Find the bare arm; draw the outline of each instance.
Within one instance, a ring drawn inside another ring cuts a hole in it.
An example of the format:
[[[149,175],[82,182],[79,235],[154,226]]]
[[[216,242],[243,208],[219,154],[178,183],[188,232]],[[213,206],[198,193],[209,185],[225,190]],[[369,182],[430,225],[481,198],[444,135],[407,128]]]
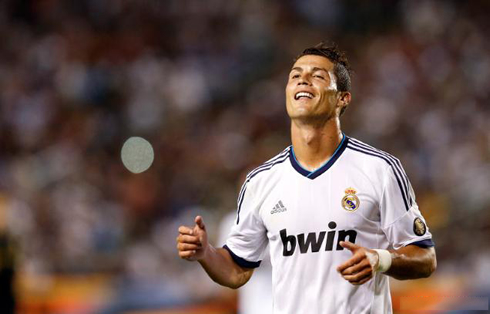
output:
[[[246,283],[251,278],[254,269],[244,268],[235,263],[232,259],[229,252],[222,248],[215,248],[210,245],[207,247],[209,248],[205,258],[198,261],[212,280],[222,285],[235,289],[240,287]]]
[[[429,277],[435,270],[437,266],[436,256],[434,247],[426,248],[422,248],[415,245],[408,245],[397,250],[390,250],[392,258],[392,264],[389,270],[384,274],[386,274],[400,280],[424,278]]]
[[[384,273],[399,280],[423,278],[429,277],[435,270],[437,266],[436,257],[434,248],[422,248],[415,245],[408,245],[397,250],[390,250],[392,261],[391,267]],[[338,271],[344,279],[355,285],[359,285],[363,284],[372,278],[379,262],[379,257],[376,251],[362,247],[346,241],[340,243],[342,247],[349,249],[353,253],[352,257],[337,268]]]
[[[177,242],[177,249],[181,258],[191,261],[198,261],[211,279],[221,285],[235,289],[240,287],[248,281],[253,273],[253,269],[244,268],[235,263],[227,250],[220,248],[215,248],[208,243],[206,229],[202,217],[198,216],[195,219],[195,225],[193,228],[184,226],[179,227],[179,235],[176,240]]]

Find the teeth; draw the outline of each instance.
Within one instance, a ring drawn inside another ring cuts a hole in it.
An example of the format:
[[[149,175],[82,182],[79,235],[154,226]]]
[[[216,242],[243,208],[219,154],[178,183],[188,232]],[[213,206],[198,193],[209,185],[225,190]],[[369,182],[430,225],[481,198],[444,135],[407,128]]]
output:
[[[300,98],[301,97],[306,97],[311,99],[313,98],[313,94],[306,92],[298,92],[295,96],[295,98],[296,100]]]

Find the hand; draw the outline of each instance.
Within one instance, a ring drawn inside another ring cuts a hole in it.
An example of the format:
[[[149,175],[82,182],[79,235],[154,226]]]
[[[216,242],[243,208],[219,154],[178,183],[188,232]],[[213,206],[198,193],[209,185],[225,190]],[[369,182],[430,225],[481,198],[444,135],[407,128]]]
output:
[[[181,258],[186,260],[193,261],[203,259],[206,253],[208,246],[207,234],[205,226],[203,220],[201,216],[197,216],[195,219],[195,225],[193,228],[185,226],[180,226],[178,230],[180,235],[176,239],[177,245],[177,249]]]
[[[351,258],[339,266],[337,270],[345,280],[349,281],[352,285],[361,285],[370,280],[378,266],[379,258],[377,252],[354,244],[348,241],[341,241],[340,245],[345,248],[350,250],[353,254]]]

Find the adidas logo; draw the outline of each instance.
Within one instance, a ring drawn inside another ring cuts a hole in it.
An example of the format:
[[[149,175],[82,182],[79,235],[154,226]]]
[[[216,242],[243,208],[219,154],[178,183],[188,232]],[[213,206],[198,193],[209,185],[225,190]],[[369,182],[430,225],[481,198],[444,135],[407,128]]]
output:
[[[278,201],[278,202],[273,208],[271,212],[271,214],[273,214],[287,211],[287,209],[283,204],[281,200]]]

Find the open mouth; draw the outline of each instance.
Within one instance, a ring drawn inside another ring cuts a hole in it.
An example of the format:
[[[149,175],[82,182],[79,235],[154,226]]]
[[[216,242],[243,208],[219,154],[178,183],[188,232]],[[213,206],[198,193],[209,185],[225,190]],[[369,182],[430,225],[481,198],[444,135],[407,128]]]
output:
[[[299,100],[301,98],[306,98],[311,99],[315,96],[314,95],[308,92],[306,92],[302,91],[304,92],[299,92],[295,94],[295,100]]]

